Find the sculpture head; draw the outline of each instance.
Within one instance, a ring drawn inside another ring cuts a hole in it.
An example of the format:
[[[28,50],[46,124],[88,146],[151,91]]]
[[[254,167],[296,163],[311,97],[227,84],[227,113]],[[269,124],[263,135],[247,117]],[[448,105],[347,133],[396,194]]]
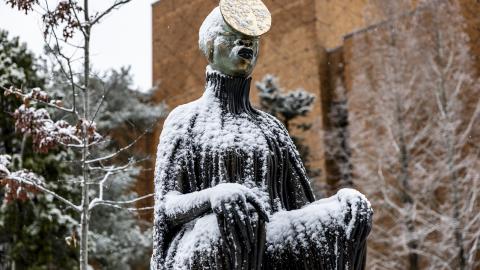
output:
[[[252,73],[257,61],[259,49],[259,37],[246,35],[230,27],[224,20],[219,8],[217,7],[207,16],[200,29],[199,45],[201,50],[207,59],[210,65],[213,69],[225,74],[233,76],[248,76]]]
[[[207,59],[213,69],[225,74],[233,76],[241,76],[245,77],[251,74],[257,63],[260,36],[268,32],[272,23],[272,17],[264,3],[260,0],[220,0],[220,6],[214,9],[207,17],[200,28],[200,36],[199,41],[200,49]]]

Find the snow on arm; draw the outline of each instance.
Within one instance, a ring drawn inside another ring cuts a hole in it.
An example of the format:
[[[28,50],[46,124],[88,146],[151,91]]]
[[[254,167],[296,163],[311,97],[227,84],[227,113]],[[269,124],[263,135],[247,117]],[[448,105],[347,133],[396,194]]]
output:
[[[312,244],[322,249],[327,248],[326,243],[330,242],[329,236],[333,232],[337,235],[343,235],[346,240],[351,239],[353,231],[360,221],[370,221],[373,211],[369,202],[364,195],[357,191],[352,189],[342,189],[333,196],[310,204],[300,209],[291,211],[282,211],[275,214],[271,217],[271,222],[267,224],[267,251],[273,252],[290,247],[302,246],[303,247],[311,247]]]
[[[214,208],[219,208],[223,202],[240,200],[245,202],[250,201],[255,201],[255,203],[263,212],[267,212],[262,202],[252,190],[240,184],[234,183],[222,183],[210,188],[199,191],[183,194],[177,191],[172,191],[166,194],[165,199],[165,214],[169,217],[180,219],[184,223],[194,219],[200,214],[202,214]],[[192,211],[196,213],[196,215],[192,215]]]

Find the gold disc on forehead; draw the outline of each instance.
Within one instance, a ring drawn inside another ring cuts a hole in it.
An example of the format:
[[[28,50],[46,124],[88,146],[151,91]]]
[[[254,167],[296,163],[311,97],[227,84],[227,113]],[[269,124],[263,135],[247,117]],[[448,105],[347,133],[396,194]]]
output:
[[[261,0],[220,0],[220,10],[224,19],[229,26],[239,32],[249,36],[259,36],[269,31],[271,26],[271,15],[268,9]]]

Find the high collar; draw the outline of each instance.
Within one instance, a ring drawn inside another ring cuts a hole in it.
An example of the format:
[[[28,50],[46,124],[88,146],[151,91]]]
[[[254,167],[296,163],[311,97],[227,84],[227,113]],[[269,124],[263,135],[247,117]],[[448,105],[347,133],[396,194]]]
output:
[[[222,110],[229,113],[236,114],[246,113],[249,114],[255,113],[255,111],[252,107],[249,99],[250,87],[252,78],[250,76],[246,77],[239,77],[227,75],[214,70],[210,67],[207,67],[206,76],[206,90],[213,94],[216,99],[221,105]]]

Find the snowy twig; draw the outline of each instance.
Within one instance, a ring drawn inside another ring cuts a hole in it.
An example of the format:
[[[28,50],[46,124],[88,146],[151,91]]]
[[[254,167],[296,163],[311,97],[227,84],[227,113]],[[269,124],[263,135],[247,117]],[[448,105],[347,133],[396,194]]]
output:
[[[98,204],[103,201],[104,189],[104,183],[108,180],[109,176],[113,174],[112,172],[107,172],[99,183],[99,196],[91,201],[88,207],[89,212],[90,211]]]
[[[134,159],[130,159],[129,162],[122,166],[103,166],[97,167],[89,166],[89,170],[98,170],[106,172],[116,172],[125,170],[133,165],[137,164],[143,161],[147,160],[147,158],[143,158],[145,159],[136,160]]]
[[[81,149],[85,147],[86,146],[82,143],[78,144],[68,144],[61,142],[57,142],[61,145],[65,147],[74,148],[79,148]],[[95,146],[96,145],[100,143],[101,142],[96,141],[94,142],[86,145],[89,147]]]
[[[131,211],[142,211],[151,210],[155,208],[153,206],[149,207],[136,208],[130,207],[128,208],[120,206],[122,205],[108,203],[104,201],[96,201],[98,202],[94,205],[96,206],[100,205],[109,206],[114,208],[126,210]]]
[[[8,179],[16,181],[19,183],[24,183],[28,185],[33,186],[39,190],[43,192],[51,195],[67,205],[73,208],[75,211],[80,212],[81,208],[73,203],[67,199],[43,186],[28,180],[24,178],[12,176],[11,175]]]
[[[152,194],[148,194],[141,197],[130,200],[124,201],[118,201],[104,200],[103,202],[109,203],[112,204],[120,204],[118,205],[127,204],[131,204],[145,199],[150,198],[154,196],[153,192]]]
[[[28,95],[24,94],[21,90],[13,88],[14,87],[8,88],[3,87],[5,86],[0,86],[5,92],[11,94],[19,96],[23,98],[27,98],[39,103],[68,113],[75,113],[74,108],[69,109],[55,104],[38,99],[29,97]]]
[[[121,148],[117,151],[109,155],[102,157],[85,161],[86,164],[90,164],[107,160],[111,159],[117,156],[123,152],[129,149],[139,142],[141,138],[151,131],[148,129],[145,131],[132,142],[126,146]]]

